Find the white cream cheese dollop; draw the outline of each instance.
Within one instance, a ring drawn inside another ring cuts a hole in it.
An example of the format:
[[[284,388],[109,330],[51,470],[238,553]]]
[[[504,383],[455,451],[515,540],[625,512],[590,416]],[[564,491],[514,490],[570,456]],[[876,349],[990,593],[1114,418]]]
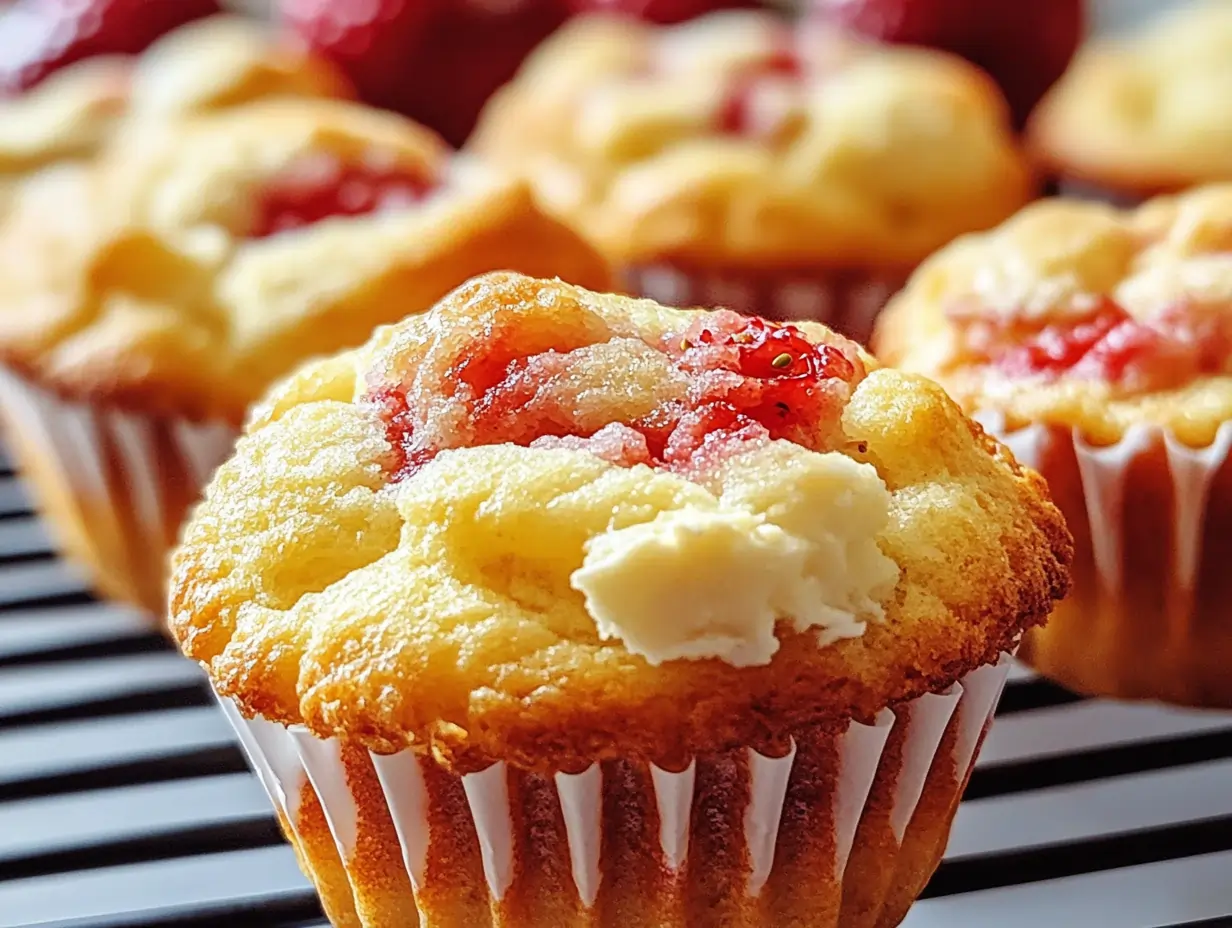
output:
[[[693,505],[660,513],[652,520],[597,534],[586,544],[583,564],[571,575],[571,585],[582,593],[602,639],[620,639],[626,648],[655,665],[674,659],[719,658],[735,666],[768,664],[780,645],[774,633],[776,621],[788,621],[796,631],[817,630],[819,646],[864,634],[866,620],[883,617],[882,602],[897,582],[898,565],[879,550],[876,537],[888,523],[889,492],[874,468],[837,453],[821,454],[778,441],[757,453],[737,456],[719,476],[714,506]]]

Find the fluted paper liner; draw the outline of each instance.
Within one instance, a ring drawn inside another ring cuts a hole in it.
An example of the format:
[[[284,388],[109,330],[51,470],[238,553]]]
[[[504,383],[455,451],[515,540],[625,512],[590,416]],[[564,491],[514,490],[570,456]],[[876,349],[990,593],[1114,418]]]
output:
[[[879,274],[855,270],[845,271],[818,269],[814,272],[743,274],[739,271],[703,272],[664,264],[626,268],[620,274],[623,288],[636,295],[650,298],[669,306],[725,307],[748,315],[755,315],[786,322],[811,321],[820,322],[862,343],[870,337],[875,319],[888,300],[905,282],[906,274]]]
[[[810,925],[868,928],[898,924],[939,860],[953,815],[1009,670],[1007,654],[997,664],[978,668],[944,693],[922,697],[879,714],[872,725],[852,723],[840,734],[811,733],[794,740],[783,757],[768,757],[749,749],[693,761],[681,772],[633,762],[609,761],[574,774],[531,775],[497,763],[478,773],[455,777],[429,758],[408,751],[384,757],[259,719],[246,720],[228,700],[222,703],[335,925],[385,928],[418,922],[425,925],[680,925],[730,924],[733,917],[771,926],[805,915]]]
[[[95,584],[106,595],[139,605],[155,616],[164,611],[167,558],[188,508],[196,501],[215,467],[228,457],[238,433],[232,426],[219,423],[196,424],[187,420],[147,417],[64,399],[6,369],[0,368],[0,408],[6,421],[9,442],[44,514],[65,553],[88,568]]]
[[[1115,445],[1093,446],[1078,430],[1037,423],[1009,432],[1000,413],[982,413],[975,417],[1009,446],[1019,460],[1042,473],[1076,537],[1077,549],[1073,591],[1046,627],[1030,631],[1024,643],[1023,657],[1043,672],[1081,691],[1122,697],[1157,698],[1192,704],[1232,707],[1232,615],[1227,606],[1232,589],[1232,485],[1232,423],[1223,423],[1210,446],[1194,448],[1181,443],[1170,431],[1144,424],[1133,425]]]

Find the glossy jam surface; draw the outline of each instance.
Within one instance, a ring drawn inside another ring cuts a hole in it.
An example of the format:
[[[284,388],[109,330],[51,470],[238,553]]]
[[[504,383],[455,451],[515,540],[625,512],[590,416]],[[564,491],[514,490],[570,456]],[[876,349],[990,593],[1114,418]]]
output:
[[[1195,378],[1226,371],[1232,349],[1232,320],[1226,310],[1180,305],[1168,307],[1144,319],[1134,318],[1112,300],[1104,300],[1090,316],[1074,321],[1049,325],[1014,344],[992,351],[992,364],[1010,376],[1055,379],[1062,377],[1103,380],[1129,390],[1145,391],[1175,388]]]
[[[438,384],[425,386],[422,372],[413,385],[373,388],[369,398],[378,405],[397,456],[393,479],[408,477],[434,456],[442,438],[454,447],[499,444],[583,449],[620,466],[643,464],[686,472],[713,466],[744,444],[783,438],[814,450],[829,450],[843,443],[839,417],[864,368],[853,343],[813,344],[796,328],[719,310],[654,343],[623,335],[595,341],[588,332],[540,333],[528,327],[488,331],[464,345]],[[448,410],[449,430],[433,436],[432,418],[419,411],[427,406]]]
[[[395,166],[379,166],[367,164],[348,164],[335,157],[323,155],[301,161],[284,171],[267,184],[259,193],[250,235],[257,239],[305,227],[335,216],[357,216],[406,208],[422,200],[432,189],[433,183],[421,174]]]

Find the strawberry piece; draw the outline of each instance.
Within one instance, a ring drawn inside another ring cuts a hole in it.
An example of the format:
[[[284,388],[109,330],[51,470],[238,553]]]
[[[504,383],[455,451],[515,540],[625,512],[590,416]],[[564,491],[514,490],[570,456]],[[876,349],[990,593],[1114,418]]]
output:
[[[813,0],[815,16],[883,41],[932,47],[956,53],[983,68],[996,79],[1009,101],[1017,124],[1021,126],[1036,103],[1064,71],[1086,32],[1086,13],[1084,0],[1034,0],[1030,2],[988,2],[984,0]]]
[[[1130,389],[1157,390],[1178,386],[1195,377],[1223,371],[1232,352],[1232,328],[1223,312],[1202,312],[1192,306],[1172,305],[1146,319],[1137,319],[1109,300],[1092,315],[1079,321],[1047,326],[1023,343],[993,355],[993,364],[1011,376],[1032,376],[1054,379],[1064,376],[1087,379],[1101,379]]]
[[[675,24],[687,21],[717,10],[728,9],[755,8],[758,4],[750,0],[570,0],[573,10],[579,14],[592,13],[621,14],[648,22],[660,24]]]
[[[1077,323],[1066,323],[1047,326],[1026,342],[1009,350],[999,360],[999,366],[1008,373],[1023,375],[1044,375],[1055,376],[1071,370],[1077,365],[1113,330],[1124,324],[1134,325],[1122,308],[1109,304],[1094,315]]]
[[[73,62],[100,55],[138,54],[163,35],[184,24],[220,12],[218,0],[19,0],[0,17],[0,88],[9,95],[29,89],[53,72]]]
[[[834,345],[814,345],[793,325],[780,325],[722,310],[691,328],[680,343],[682,367],[698,376],[690,393],[698,407],[721,402],[763,426],[773,438],[785,438],[810,446],[817,438],[828,412],[837,409],[844,400],[860,364],[853,347],[850,356]]]
[[[407,79],[411,66],[412,56],[435,6],[433,0],[358,0],[352,3],[333,0],[281,0],[277,11],[288,30],[315,52],[335,62],[350,78],[363,99],[375,105],[396,108],[399,86]]]
[[[404,208],[421,200],[433,187],[423,176],[395,168],[345,164],[331,156],[320,156],[301,162],[272,180],[258,195],[250,237],[260,238],[307,226],[333,216],[356,216]]]
[[[474,126],[481,108],[493,92],[512,77],[528,53],[567,18],[564,0],[511,0],[497,5],[461,0],[361,0],[278,0],[278,11],[286,29],[314,51],[338,64],[351,79],[364,102],[400,112],[438,131],[450,144],[461,145]]]

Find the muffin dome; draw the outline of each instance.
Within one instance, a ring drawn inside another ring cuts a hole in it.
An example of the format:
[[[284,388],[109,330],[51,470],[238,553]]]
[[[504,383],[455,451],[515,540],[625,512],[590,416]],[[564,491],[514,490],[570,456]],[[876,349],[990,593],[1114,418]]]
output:
[[[1160,426],[1195,448],[1209,445],[1220,425],[1232,416],[1232,185],[1214,185],[1176,197],[1160,198],[1129,212],[1089,202],[1058,200],[1037,203],[992,233],[962,239],[927,261],[881,319],[875,346],[884,361],[940,379],[965,409],[1002,412],[1010,431],[1034,420],[1072,427],[1096,444],[1112,444],[1136,424]]]
[[[870,717],[887,705],[944,689],[973,667],[994,661],[1065,592],[1071,540],[1044,487],[927,381],[873,367],[854,345],[818,326],[777,326],[723,312],[684,311],[508,273],[466,283],[427,313],[379,331],[366,347],[309,365],[277,387],[252,419],[233,459],[218,471],[175,559],[169,623],[188,654],[206,664],[217,690],[249,713],[387,753],[414,746],[465,773],[501,759],[528,769],[581,770],[594,760],[621,755],[677,766],[693,754],[750,744],[778,756],[796,728]]]
[[[1078,54],[1070,69],[1036,110],[1029,128],[1030,143],[1042,162],[1063,176],[1131,195],[1142,196],[1178,190],[1195,184],[1232,179],[1232,5],[1221,0],[1191,3],[1146,25],[1139,33],[1093,43]]]
[[[175,29],[138,57],[112,56],[87,59],[55,73],[26,94],[0,102],[0,185],[2,193],[27,174],[62,161],[88,158],[117,131],[133,129],[189,114],[231,107],[269,96],[337,97],[350,95],[346,81],[332,66],[303,52],[276,43],[266,30],[244,17],[217,16]]]
[[[334,101],[280,98],[186,119],[119,138],[95,163],[35,177],[19,191],[0,230],[0,359],[46,387],[103,404],[196,419],[242,420],[245,408],[270,382],[313,354],[361,343],[375,326],[421,310],[472,274],[501,267],[555,272],[588,284],[606,281],[604,265],[582,241],[537,211],[525,186],[457,158],[430,132],[397,117]]]
[[[1007,107],[989,78],[959,59],[931,51],[857,44],[805,25],[797,29],[771,14],[724,11],[672,28],[605,18],[584,18],[567,25],[532,56],[518,77],[491,102],[472,144],[488,155],[530,175],[545,206],[573,224],[613,260],[630,263],[669,260],[761,268],[803,266],[908,268],[957,234],[994,225],[1028,199],[1032,184],[1009,129]]]

